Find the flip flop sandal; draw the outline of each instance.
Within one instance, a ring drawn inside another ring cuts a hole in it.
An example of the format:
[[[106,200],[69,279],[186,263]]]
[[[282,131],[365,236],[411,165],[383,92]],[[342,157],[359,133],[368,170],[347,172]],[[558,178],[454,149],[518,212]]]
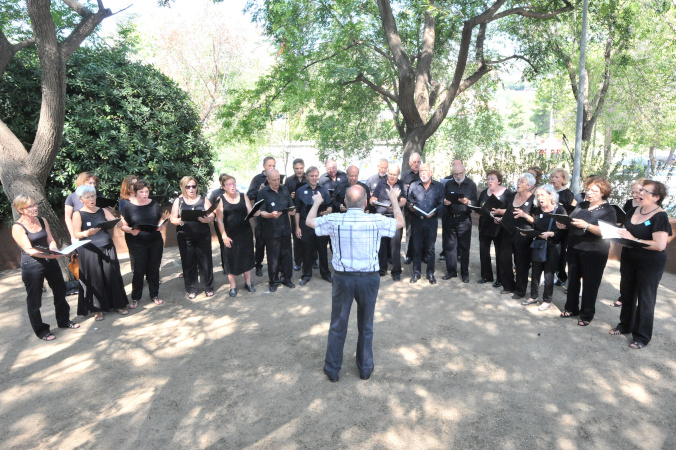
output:
[[[581,320],[579,321],[578,322],[578,326],[588,326],[590,323],[590,321],[587,321]]]
[[[152,300],[156,305],[160,305],[164,303],[165,302],[157,297],[154,298],[152,298]]]
[[[59,328],[64,328],[75,329],[80,328],[80,326],[79,324],[72,321],[69,321],[68,325],[65,327],[61,327]]]
[[[137,300],[132,300],[132,301],[129,307],[131,309],[136,309],[138,307],[139,301]]]
[[[103,318],[105,318],[103,314],[99,314],[101,315],[95,315],[95,321],[101,321],[105,319]]]
[[[125,315],[129,314],[129,311],[126,309],[119,309],[118,312],[120,315]]]
[[[46,341],[51,341],[56,339],[56,336],[51,333],[49,333],[40,338]]]
[[[644,347],[646,345],[642,343],[637,341],[635,341],[630,344],[630,348],[636,349],[640,349]]]

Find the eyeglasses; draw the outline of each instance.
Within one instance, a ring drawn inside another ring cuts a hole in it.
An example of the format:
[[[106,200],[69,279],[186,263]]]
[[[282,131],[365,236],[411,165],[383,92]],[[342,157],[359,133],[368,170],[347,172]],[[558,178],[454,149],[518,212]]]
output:
[[[197,189],[197,185],[186,185],[185,188],[188,189]]]
[[[93,195],[89,194],[91,195],[86,195],[81,198],[88,199],[95,199],[96,197],[97,196]]]
[[[646,193],[652,195],[654,195],[654,192],[649,191],[645,189],[641,188],[639,191],[639,193]]]
[[[631,191],[631,195],[638,195],[642,192],[639,190],[637,191]]]

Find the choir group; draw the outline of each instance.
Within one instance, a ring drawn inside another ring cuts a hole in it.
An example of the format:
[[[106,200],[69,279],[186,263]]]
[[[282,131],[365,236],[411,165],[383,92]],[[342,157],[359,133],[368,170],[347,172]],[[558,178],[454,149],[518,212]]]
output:
[[[194,299],[202,290],[208,298],[215,295],[210,222],[214,222],[221,251],[221,265],[229,281],[231,298],[237,295],[237,276],[243,275],[246,291],[255,292],[251,271],[262,277],[263,260],[266,255],[269,292],[275,292],[280,285],[294,289],[293,271],[301,271],[300,286],[307,285],[316,269],[324,281],[333,282],[328,262],[329,238],[318,235],[305,223],[317,193],[323,198],[318,214],[344,213],[346,190],[359,183],[369,198],[367,212],[393,217],[393,206],[387,192],[396,187],[401,191],[397,202],[404,211],[406,234],[404,265],[412,264],[411,284],[421,280],[424,261],[427,281],[435,285],[435,247],[440,217],[442,224],[442,259],[446,269],[442,280],[458,279],[468,284],[472,214],[478,215],[480,270],[479,284],[487,283],[527,305],[539,303],[539,312],[550,308],[554,286],[567,284],[567,298],[561,317],[579,316],[576,324],[587,327],[594,317],[596,300],[612,241],[622,244],[620,298],[613,304],[621,308],[619,324],[609,332],[614,335],[632,333],[631,348],[641,348],[650,343],[657,290],[666,262],[666,244],[672,232],[666,212],[661,208],[668,191],[661,182],[645,179],[638,180],[631,186],[632,198],[622,207],[610,204],[611,183],[599,175],[586,178],[583,196],[576,198],[568,186],[568,172],[560,167],[551,171],[548,184],[541,184],[542,170],[533,166],[518,177],[515,192],[504,186],[502,173],[496,170],[486,172],[485,187],[480,193],[459,159],[452,164],[452,174],[440,181],[433,180],[433,168],[412,153],[406,173],[382,158],[375,174],[362,183],[355,165],[339,172],[335,160],[329,159],[321,176],[317,167],[306,168],[302,159],[293,160],[293,175],[284,179],[275,168],[275,158],[265,157],[262,172],[254,177],[246,194],[238,192],[235,177],[223,173],[219,178],[220,186],[208,195],[201,194],[196,179],[187,175],[180,180],[180,192],[168,215],[151,196],[149,182],[129,174],[122,182],[117,214],[96,195],[97,177],[88,172],[78,175],[75,191],[65,199],[65,222],[74,244],[59,252],[46,221],[38,216],[36,199],[20,193],[12,203],[19,215],[11,231],[21,250],[22,278],[26,287],[28,315],[36,336],[47,341],[55,338],[40,316],[42,289],[45,278],[53,292],[57,323],[60,328],[79,328],[70,318],[65,285],[56,259],[77,249],[80,285],[77,314],[101,320],[111,310],[124,315],[139,305],[147,281],[150,300],[159,306],[160,269],[164,244],[161,232],[167,220],[175,225],[187,298]],[[402,280],[402,228],[391,237],[382,237],[378,251],[380,277],[390,274],[395,282]],[[108,230],[118,226],[125,234],[132,270],[131,303],[127,297],[113,240]],[[495,272],[491,255],[491,244],[495,254]]]

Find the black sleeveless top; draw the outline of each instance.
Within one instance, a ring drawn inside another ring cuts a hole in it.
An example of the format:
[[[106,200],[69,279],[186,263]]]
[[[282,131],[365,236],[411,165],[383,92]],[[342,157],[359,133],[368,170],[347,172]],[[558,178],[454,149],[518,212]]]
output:
[[[82,221],[82,226],[81,228],[82,232],[92,228],[96,228],[101,223],[106,221],[105,213],[101,207],[96,213],[89,213],[82,210],[76,212],[80,214]],[[83,240],[92,240],[88,245],[93,245],[99,248],[105,248],[109,246],[113,243],[112,238],[106,230],[101,230],[93,235],[83,238]]]
[[[506,230],[513,238],[514,242],[530,242],[533,238],[526,236],[522,236],[520,232],[516,229],[516,227],[527,230],[532,229],[531,223],[524,217],[515,218],[513,213],[516,208],[520,209],[529,216],[535,207],[534,205],[535,195],[531,194],[521,206],[514,206],[514,202],[516,198],[516,193],[512,198],[510,203],[507,206],[506,211],[502,219],[502,223]]]
[[[43,219],[39,216],[38,218],[41,228],[38,232],[32,233],[22,224],[18,222],[14,222],[14,224],[21,226],[25,231],[28,238],[33,248],[40,247],[48,249],[49,245],[47,239],[47,233]],[[35,258],[29,255],[21,248],[21,263],[39,260],[46,260],[43,258]]]
[[[177,226],[177,233],[184,233],[188,238],[193,239],[199,238],[211,234],[211,230],[208,224],[197,221],[186,221],[183,226]],[[179,209],[178,216],[180,219],[183,210],[198,210],[205,211],[205,196],[200,196],[197,202],[192,205],[187,204],[182,197],[179,200]]]
[[[224,198],[222,198],[223,212],[223,222],[226,233],[230,238],[251,229],[249,222],[244,220],[248,214],[245,200],[243,195],[241,193],[239,203],[234,204],[230,203]]]

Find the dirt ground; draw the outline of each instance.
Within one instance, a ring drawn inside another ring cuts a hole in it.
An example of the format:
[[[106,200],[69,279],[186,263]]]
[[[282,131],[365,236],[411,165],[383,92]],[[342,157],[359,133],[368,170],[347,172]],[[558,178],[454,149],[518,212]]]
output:
[[[360,448],[639,449],[676,448],[676,276],[664,274],[658,294],[653,341],[642,350],[630,350],[628,336],[610,336],[607,331],[618,322],[619,310],[610,305],[618,296],[619,263],[609,262],[599,296],[596,317],[586,329],[558,316],[566,299],[562,288],[556,287],[552,309],[538,313],[537,305],[526,307],[488,285],[477,285],[479,262],[475,228],[469,282],[443,281],[444,262],[436,262],[438,284],[431,286],[425,279],[410,285],[411,266],[405,266],[402,282],[394,283],[389,276],[382,278],[376,311],[374,343],[375,370],[370,380],[360,381],[354,359],[356,343],[356,309],[351,319],[339,383],[329,383],[322,371],[330,313],[330,285],[316,274],[308,286],[268,293],[265,277],[253,277],[258,291],[229,298],[227,281],[217,265],[217,295],[209,300],[202,293],[193,301],[186,299],[176,248],[165,250],[160,292],[166,303],[156,307],[145,295],[140,307],[124,317],[112,312],[98,324],[91,316],[74,318],[83,326],[78,330],[52,329],[58,339],[45,343],[33,335],[25,310],[25,294],[19,270],[0,272],[0,448]],[[51,291],[43,298],[43,320],[55,326]],[[124,278],[130,293],[129,263],[123,259]],[[74,317],[77,297],[67,297]]]

